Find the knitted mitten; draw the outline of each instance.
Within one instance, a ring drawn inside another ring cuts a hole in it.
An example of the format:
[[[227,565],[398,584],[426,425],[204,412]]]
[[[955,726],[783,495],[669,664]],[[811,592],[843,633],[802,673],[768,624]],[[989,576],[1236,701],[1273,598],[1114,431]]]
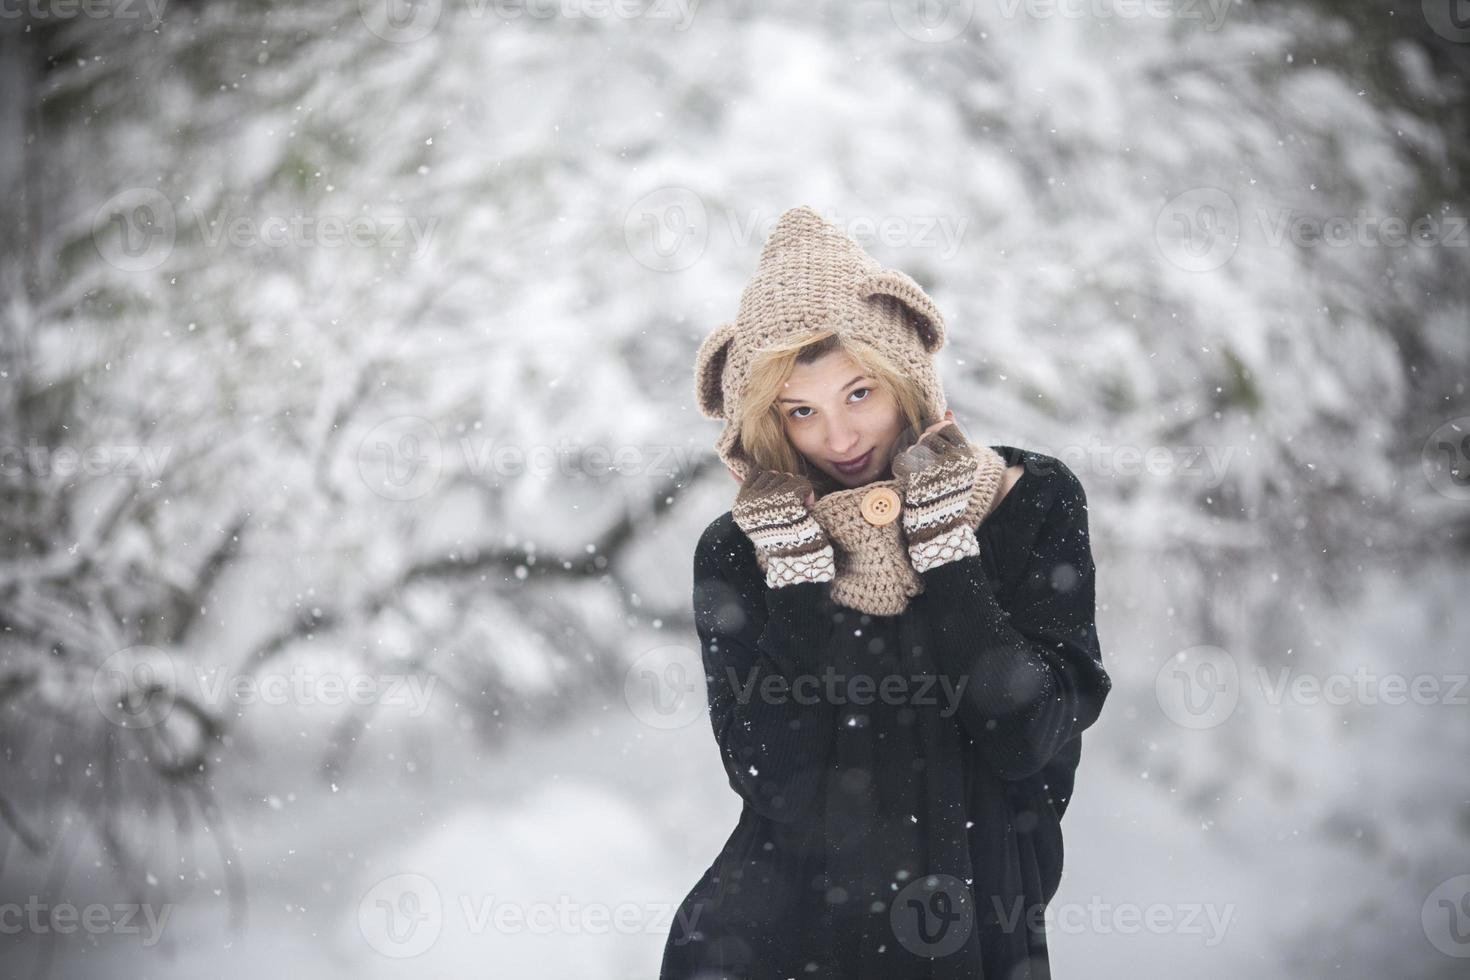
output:
[[[976,478],[980,460],[957,426],[953,422],[923,437],[894,458],[892,468],[904,501],[902,515],[910,562],[919,573],[968,556],[978,555],[980,550],[975,530],[967,518],[976,489]],[[993,480],[987,480],[983,490],[989,497],[981,502],[981,514],[988,512],[990,500],[997,488]]]
[[[828,538],[807,507],[806,498],[813,492],[811,483],[800,475],[770,471],[758,471],[743,483],[732,508],[733,519],[752,541],[768,587],[776,588],[800,582],[827,582],[835,577],[835,556]]]

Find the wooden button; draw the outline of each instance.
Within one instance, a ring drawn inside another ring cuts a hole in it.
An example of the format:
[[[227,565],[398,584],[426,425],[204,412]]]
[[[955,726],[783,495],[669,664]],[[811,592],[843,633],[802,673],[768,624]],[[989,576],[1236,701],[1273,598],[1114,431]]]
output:
[[[883,526],[889,524],[899,516],[901,509],[901,499],[895,490],[889,487],[875,487],[866,494],[860,503],[860,511],[865,520],[876,526]]]

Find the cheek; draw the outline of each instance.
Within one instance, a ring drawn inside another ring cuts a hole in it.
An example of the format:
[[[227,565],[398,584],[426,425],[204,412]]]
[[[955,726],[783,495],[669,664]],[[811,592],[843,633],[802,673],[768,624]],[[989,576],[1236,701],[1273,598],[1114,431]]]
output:
[[[873,419],[873,428],[876,433],[886,438],[896,437],[904,425],[904,418],[897,404],[893,399],[889,398],[883,404],[874,406]]]
[[[808,452],[808,445],[811,441],[810,426],[806,426],[794,421],[789,421],[784,424],[784,429],[788,442],[800,452],[804,453]]]

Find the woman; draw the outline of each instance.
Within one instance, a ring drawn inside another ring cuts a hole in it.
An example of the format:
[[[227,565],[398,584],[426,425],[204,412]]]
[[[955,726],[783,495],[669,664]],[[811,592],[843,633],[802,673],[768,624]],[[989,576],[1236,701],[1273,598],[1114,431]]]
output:
[[[707,527],[695,551],[694,605],[713,727],[730,784],[745,802],[740,821],[721,852],[681,905],[664,952],[660,980],[943,977],[1036,980],[1049,977],[1043,914],[1059,883],[1063,853],[1060,820],[1070,798],[1082,731],[1095,722],[1110,688],[1094,624],[1094,576],[1083,487],[1066,465],[1044,454],[968,442],[947,409],[932,358],[944,341],[944,322],[929,297],[904,273],[884,269],[808,207],[784,213],[767,242],[734,322],[720,327],[702,344],[695,365],[700,409],[727,422],[716,449],[741,485],[733,507]]]

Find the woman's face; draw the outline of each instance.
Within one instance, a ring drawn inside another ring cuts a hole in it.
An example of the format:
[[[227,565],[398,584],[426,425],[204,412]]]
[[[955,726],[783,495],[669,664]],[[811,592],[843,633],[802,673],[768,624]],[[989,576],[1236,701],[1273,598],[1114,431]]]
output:
[[[797,365],[778,400],[788,440],[806,460],[842,486],[851,488],[888,477],[892,454],[906,423],[896,400],[843,351],[834,349],[812,363]],[[858,469],[843,469],[837,464],[862,459]]]

